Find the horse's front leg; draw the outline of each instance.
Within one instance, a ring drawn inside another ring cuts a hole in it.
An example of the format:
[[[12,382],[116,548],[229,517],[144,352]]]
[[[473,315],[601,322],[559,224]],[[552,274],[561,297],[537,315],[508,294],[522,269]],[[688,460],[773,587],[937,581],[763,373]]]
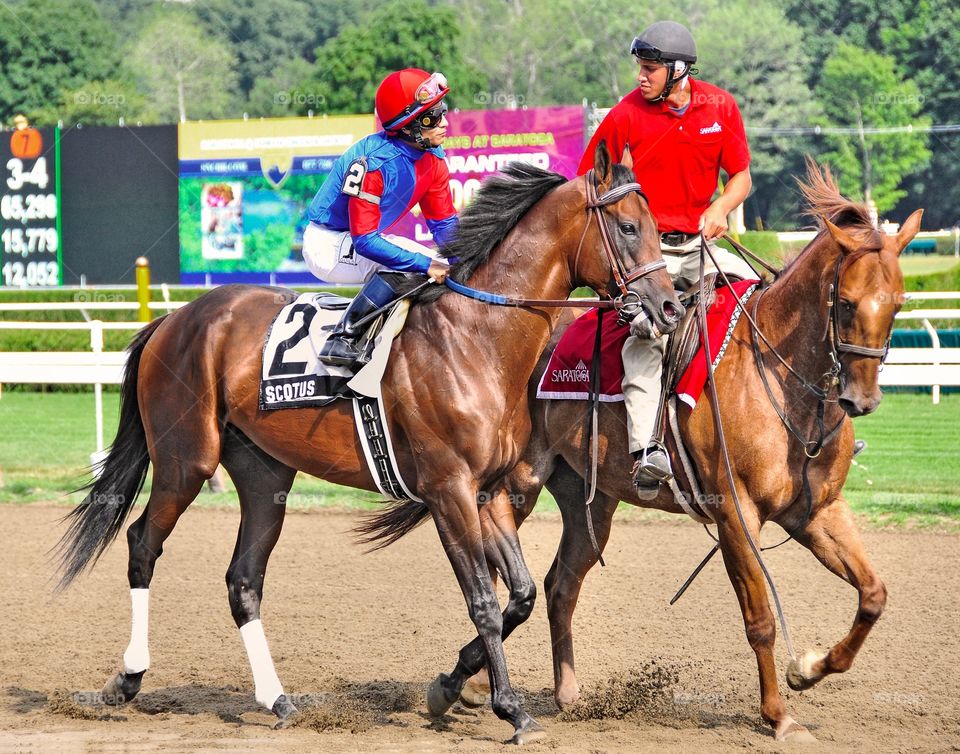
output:
[[[747,532],[743,531],[739,520],[731,504],[723,510],[718,521],[718,534],[725,567],[741,607],[747,639],[757,658],[761,699],[760,714],[773,728],[777,740],[814,741],[812,734],[789,715],[778,685],[774,651],[776,635],[776,624],[774,615],[770,608],[763,573],[746,537],[748,533],[758,544],[760,527],[755,514],[755,509],[740,489],[740,495],[747,525]]]
[[[819,654],[811,650],[803,654],[798,661],[791,661],[787,674],[787,681],[791,688],[798,690],[809,689],[828,674],[844,672],[849,669],[866,638],[882,613],[886,602],[886,588],[869,563],[847,502],[842,497],[838,497],[815,513],[795,538],[810,550],[824,566],[857,589],[859,597],[858,609],[853,625],[848,634],[825,654]]]

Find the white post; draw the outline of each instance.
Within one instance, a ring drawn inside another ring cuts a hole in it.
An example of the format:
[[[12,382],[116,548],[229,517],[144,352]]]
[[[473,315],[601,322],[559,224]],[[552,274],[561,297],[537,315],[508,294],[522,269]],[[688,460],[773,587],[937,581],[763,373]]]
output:
[[[940,361],[940,343],[937,331],[925,317],[922,321],[923,326],[930,335],[934,354],[933,358],[932,371],[935,375],[939,371]],[[936,405],[940,403],[940,384],[932,384],[932,394],[933,404]]]
[[[98,382],[94,384],[95,406],[96,438],[96,450],[91,456],[91,465],[95,467],[105,457],[104,444],[103,413],[102,384]],[[103,323],[100,319],[90,321],[91,348],[93,353],[98,355],[103,352]],[[101,366],[101,360],[98,356],[94,361],[96,367]],[[94,475],[98,477],[98,470],[94,467]]]

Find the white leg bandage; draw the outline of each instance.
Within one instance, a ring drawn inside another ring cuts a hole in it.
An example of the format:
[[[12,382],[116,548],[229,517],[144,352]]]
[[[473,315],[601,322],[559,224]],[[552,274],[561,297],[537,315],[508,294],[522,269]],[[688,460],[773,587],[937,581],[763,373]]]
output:
[[[268,645],[265,636],[261,620],[257,619],[246,624],[239,629],[247,653],[255,683],[255,697],[258,703],[271,710],[276,701],[283,693],[282,685],[276,673]]]
[[[132,607],[131,630],[130,641],[123,657],[125,673],[139,673],[149,668],[150,662],[148,643],[149,601],[149,589],[130,589]]]

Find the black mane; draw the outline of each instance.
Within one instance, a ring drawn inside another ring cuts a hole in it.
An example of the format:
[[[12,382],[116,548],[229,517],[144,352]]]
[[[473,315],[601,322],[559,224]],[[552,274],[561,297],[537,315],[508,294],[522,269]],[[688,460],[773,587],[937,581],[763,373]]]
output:
[[[511,162],[502,169],[502,173],[485,180],[466,209],[460,214],[458,230],[453,239],[439,250],[442,257],[456,257],[458,261],[451,268],[451,278],[464,283],[477,268],[489,259],[490,255],[529,210],[552,190],[568,181],[564,176],[525,163]],[[419,301],[433,301],[448,290],[445,286],[431,287],[418,297]]]
[[[458,258],[451,271],[452,280],[464,283],[490,256],[528,211],[552,190],[568,181],[563,175],[524,163],[511,162],[502,169],[501,174],[485,180],[465,210],[460,214],[458,231],[453,239],[439,251],[441,256]],[[614,164],[611,188],[635,181],[634,173],[624,165]],[[431,287],[417,297],[417,301],[433,301],[450,289],[444,286]]]

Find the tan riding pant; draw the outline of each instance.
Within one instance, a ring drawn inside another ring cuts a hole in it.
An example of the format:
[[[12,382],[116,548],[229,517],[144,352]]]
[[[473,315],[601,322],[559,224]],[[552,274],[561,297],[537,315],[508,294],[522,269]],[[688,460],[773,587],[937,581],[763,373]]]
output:
[[[627,414],[627,425],[630,453],[646,448],[654,436],[656,416],[660,395],[663,358],[667,341],[666,335],[656,340],[640,339],[631,335],[626,339],[622,352],[624,375],[622,386]],[[681,247],[662,246],[663,257],[667,265],[667,270],[677,290],[685,291],[699,280],[699,257],[700,239],[698,237]],[[757,278],[756,274],[744,260],[710,242],[711,251],[723,272],[743,278]],[[705,274],[717,271],[709,255],[705,261]]]

